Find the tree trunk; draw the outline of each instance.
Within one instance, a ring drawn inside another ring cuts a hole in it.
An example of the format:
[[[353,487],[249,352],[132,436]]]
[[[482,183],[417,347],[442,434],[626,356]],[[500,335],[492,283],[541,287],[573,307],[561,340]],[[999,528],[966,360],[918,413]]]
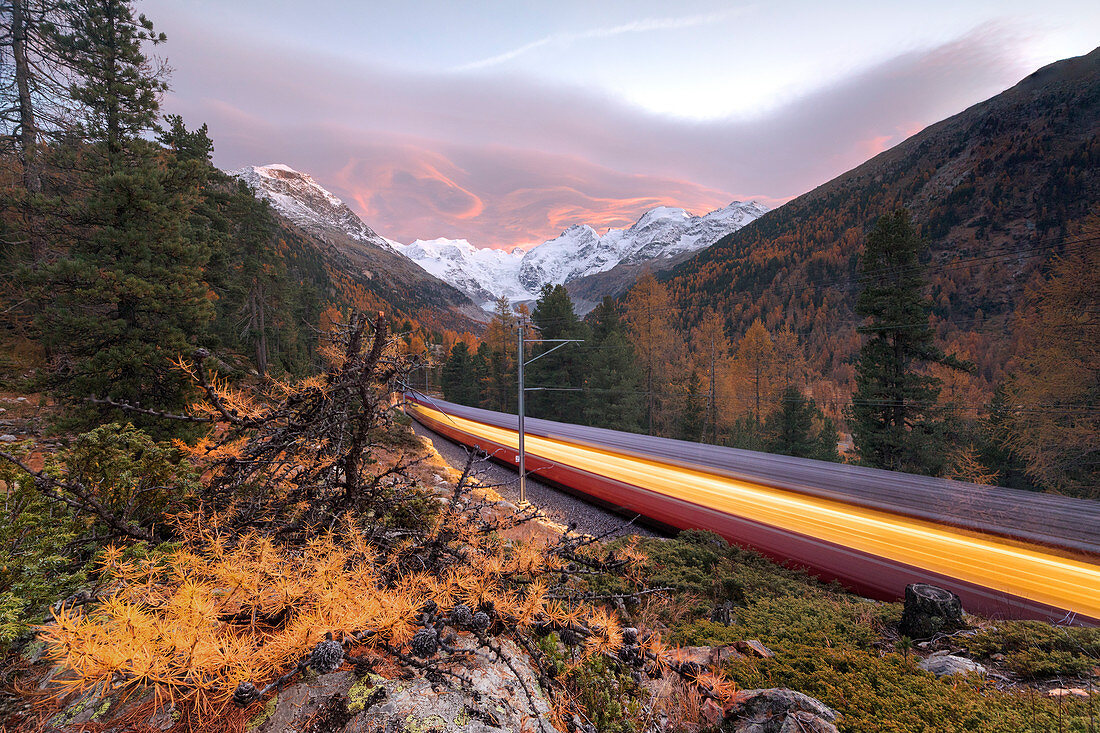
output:
[[[905,590],[904,610],[899,630],[910,638],[923,639],[930,638],[939,632],[955,630],[963,625],[962,616],[963,611],[960,598],[952,592],[929,584],[918,583],[908,585]]]
[[[37,130],[31,91],[31,70],[27,53],[27,30],[28,20],[25,4],[26,0],[12,0],[12,50],[15,69],[15,78],[19,102],[20,130],[19,142],[23,168],[23,182],[29,193],[37,193],[42,190],[37,158]]]

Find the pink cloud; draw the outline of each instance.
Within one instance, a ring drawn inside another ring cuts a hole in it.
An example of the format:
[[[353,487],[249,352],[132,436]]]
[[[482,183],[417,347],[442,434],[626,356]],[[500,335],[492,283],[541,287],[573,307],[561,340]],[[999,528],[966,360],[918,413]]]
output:
[[[772,207],[823,183],[919,129],[999,91],[1022,76],[1022,36],[989,25],[937,48],[905,54],[797,99],[758,118],[690,122],[653,115],[603,94],[504,76],[429,75],[365,66],[297,49],[293,53],[225,32],[192,16],[183,4],[165,6],[162,24],[170,33],[174,92],[165,105],[194,125],[208,122],[215,142],[215,162],[226,168],[280,161],[309,173],[350,203],[378,232],[400,241],[441,236],[468,239],[476,245],[502,247],[533,244],[555,236],[570,224],[587,223],[599,228],[628,225],[652,205],[673,205],[701,213],[736,200],[757,199]]]

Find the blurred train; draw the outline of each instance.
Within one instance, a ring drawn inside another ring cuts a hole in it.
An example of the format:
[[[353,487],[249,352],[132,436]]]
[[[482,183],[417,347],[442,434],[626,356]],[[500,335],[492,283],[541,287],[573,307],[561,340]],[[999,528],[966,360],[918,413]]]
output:
[[[674,529],[705,529],[792,566],[803,567],[825,580],[836,580],[860,594],[887,600],[899,599],[907,583],[928,582],[958,593],[968,610],[1003,618],[1030,618],[1091,624],[1100,623],[1100,502],[986,486],[896,472],[769,454],[529,418],[525,420],[526,464],[529,474]],[[406,412],[429,428],[457,442],[482,449],[497,461],[517,463],[517,416],[407,394]]]

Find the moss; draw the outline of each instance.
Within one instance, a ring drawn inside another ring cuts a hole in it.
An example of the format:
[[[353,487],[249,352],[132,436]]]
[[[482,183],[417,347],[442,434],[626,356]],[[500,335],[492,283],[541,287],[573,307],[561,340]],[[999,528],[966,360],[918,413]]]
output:
[[[275,712],[277,705],[279,696],[277,694],[265,703],[263,710],[246,725],[246,730],[251,731],[255,730],[270,718]]]

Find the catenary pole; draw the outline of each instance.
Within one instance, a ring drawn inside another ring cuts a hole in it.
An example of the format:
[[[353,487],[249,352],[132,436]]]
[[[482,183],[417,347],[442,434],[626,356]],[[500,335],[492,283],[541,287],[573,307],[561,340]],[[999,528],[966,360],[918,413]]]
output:
[[[518,356],[517,361],[518,371],[518,460],[520,504],[526,504],[526,489],[524,431],[525,395],[524,374],[524,339],[525,325],[522,317],[518,322]]]

